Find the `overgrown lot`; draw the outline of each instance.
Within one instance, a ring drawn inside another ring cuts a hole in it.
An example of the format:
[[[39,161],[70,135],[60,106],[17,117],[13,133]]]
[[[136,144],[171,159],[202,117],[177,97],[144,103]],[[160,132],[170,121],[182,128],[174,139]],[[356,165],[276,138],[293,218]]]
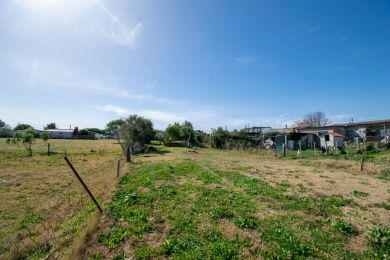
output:
[[[104,205],[110,200],[115,187],[116,161],[120,155],[120,147],[111,140],[94,141],[72,140],[49,140],[53,154],[49,157],[47,153],[47,144],[41,140],[37,140],[33,147],[33,156],[30,157],[24,147],[6,144],[5,139],[0,139],[0,259],[24,258],[37,259],[46,257],[53,258],[73,257],[84,244],[85,237],[95,229],[98,215],[94,205],[90,202],[82,187],[70,170],[63,158],[65,150],[74,166],[96,196],[98,201]]]
[[[205,149],[194,150],[171,148],[172,154],[168,156],[139,158],[144,163],[136,165],[134,172],[120,180],[119,189],[107,207],[108,217],[101,222],[101,227],[88,245],[83,256],[91,258],[122,258],[126,257],[145,258],[189,258],[193,259],[216,258],[226,259],[245,258],[279,258],[283,259],[302,258],[389,258],[389,234],[388,209],[367,202],[369,196],[374,196],[374,200],[383,200],[372,193],[360,191],[353,181],[348,190],[341,194],[336,191],[323,192],[314,190],[303,180],[313,178],[322,179],[321,175],[307,166],[302,166],[294,162],[289,162],[288,170],[284,170],[285,161],[269,158],[260,158],[255,154]],[[378,188],[388,187],[387,183],[370,176],[365,176],[371,181],[384,184]],[[354,176],[350,173],[339,173],[343,176],[350,176],[350,180],[344,180],[345,186]],[[385,197],[389,198],[389,191],[385,189]],[[322,176],[332,173],[321,171]],[[389,203],[388,199],[381,203]]]

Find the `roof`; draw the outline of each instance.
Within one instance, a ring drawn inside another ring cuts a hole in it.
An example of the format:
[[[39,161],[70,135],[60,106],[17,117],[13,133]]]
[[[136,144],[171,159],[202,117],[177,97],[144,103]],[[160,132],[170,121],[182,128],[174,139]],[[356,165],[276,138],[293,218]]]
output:
[[[47,132],[69,132],[73,133],[75,131],[71,129],[46,129],[42,131]]]
[[[334,131],[332,134],[334,137],[342,137],[344,136],[340,133]]]
[[[299,128],[295,128],[298,130],[307,130],[326,129],[338,127],[343,127],[362,126],[377,126],[390,125],[390,119],[386,119],[387,120],[385,120],[365,121],[352,123],[338,124],[334,124],[325,126],[317,127]]]

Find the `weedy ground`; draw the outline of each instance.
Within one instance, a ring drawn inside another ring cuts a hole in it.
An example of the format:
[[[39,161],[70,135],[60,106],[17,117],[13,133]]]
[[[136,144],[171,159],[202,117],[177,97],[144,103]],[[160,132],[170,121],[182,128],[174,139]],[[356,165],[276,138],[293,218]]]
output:
[[[199,259],[276,258],[284,259],[307,258],[386,259],[390,257],[390,216],[389,211],[390,193],[388,180],[370,172],[361,172],[354,168],[330,166],[320,161],[329,159],[296,160],[275,158],[272,153],[265,153],[160,147],[160,153],[137,156],[128,173],[120,179],[117,191],[105,209],[106,213],[99,219],[98,227],[81,253],[81,257],[90,259],[159,258]],[[375,162],[371,162],[367,167],[375,167]]]
[[[41,140],[37,140],[33,146],[33,156],[29,157],[23,146],[7,145],[4,138],[0,140],[0,259],[17,258],[21,259],[60,258],[71,258],[76,255],[96,226],[96,222],[99,216],[95,207],[90,201],[82,187],[67,165],[63,158],[65,149],[70,160],[103,207],[112,197],[116,182],[116,160],[120,158],[120,147],[112,140],[91,141],[81,140],[49,140],[53,154],[49,157],[47,153],[47,144]]]

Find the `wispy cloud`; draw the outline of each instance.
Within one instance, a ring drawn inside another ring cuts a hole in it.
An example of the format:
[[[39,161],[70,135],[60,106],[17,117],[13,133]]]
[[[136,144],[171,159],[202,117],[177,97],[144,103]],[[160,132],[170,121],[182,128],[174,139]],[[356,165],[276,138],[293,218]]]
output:
[[[99,0],[95,0],[97,5],[111,20],[110,25],[110,32],[103,32],[103,34],[113,42],[120,45],[126,45],[131,46],[134,44],[138,37],[144,24],[141,22],[132,23],[132,24],[125,22],[116,15],[110,10]]]
[[[240,64],[246,64],[253,63],[257,61],[256,57],[252,56],[239,56],[234,58],[234,61]]]
[[[93,77],[79,68],[73,68],[59,62],[51,61],[36,60],[17,56],[19,57],[11,57],[7,60],[5,62],[7,66],[17,70],[20,73],[27,75],[28,79],[27,85],[29,89],[42,89],[57,90],[66,88],[67,90],[74,89],[81,91],[85,90],[92,94],[97,94],[116,97],[126,98],[139,101],[148,101],[158,103],[175,105],[176,104],[184,105],[187,103],[149,94],[147,95],[137,92],[137,89],[144,87],[122,87],[114,80]]]
[[[320,27],[314,24],[310,23],[306,23],[294,26],[293,26],[288,29],[288,32],[293,34],[297,36],[304,36],[315,32],[319,30]]]
[[[79,35],[87,37],[99,37],[104,38],[115,44],[134,48],[136,42],[144,26],[144,22],[129,18],[128,14],[123,14],[122,10],[120,15],[108,8],[102,0],[16,0],[14,2],[29,12],[46,17],[51,17],[50,22],[56,21],[64,24],[70,30]]]
[[[325,73],[338,73],[347,72],[351,72],[356,70],[356,67],[347,65],[336,65],[332,66],[325,66],[315,70],[318,72]]]
[[[136,114],[142,116],[143,116],[154,121],[167,123],[180,122],[185,120],[186,118],[183,116],[179,114],[173,112],[169,112],[157,110],[133,110],[113,105],[106,105],[100,108],[100,109],[104,111],[113,113],[120,117],[125,117],[131,114]]]

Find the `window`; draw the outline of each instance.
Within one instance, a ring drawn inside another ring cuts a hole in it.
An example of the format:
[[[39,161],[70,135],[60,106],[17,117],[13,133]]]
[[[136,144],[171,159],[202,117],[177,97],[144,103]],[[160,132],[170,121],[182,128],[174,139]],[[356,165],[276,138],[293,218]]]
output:
[[[325,135],[325,141],[329,141],[330,140],[330,136],[329,135]]]

